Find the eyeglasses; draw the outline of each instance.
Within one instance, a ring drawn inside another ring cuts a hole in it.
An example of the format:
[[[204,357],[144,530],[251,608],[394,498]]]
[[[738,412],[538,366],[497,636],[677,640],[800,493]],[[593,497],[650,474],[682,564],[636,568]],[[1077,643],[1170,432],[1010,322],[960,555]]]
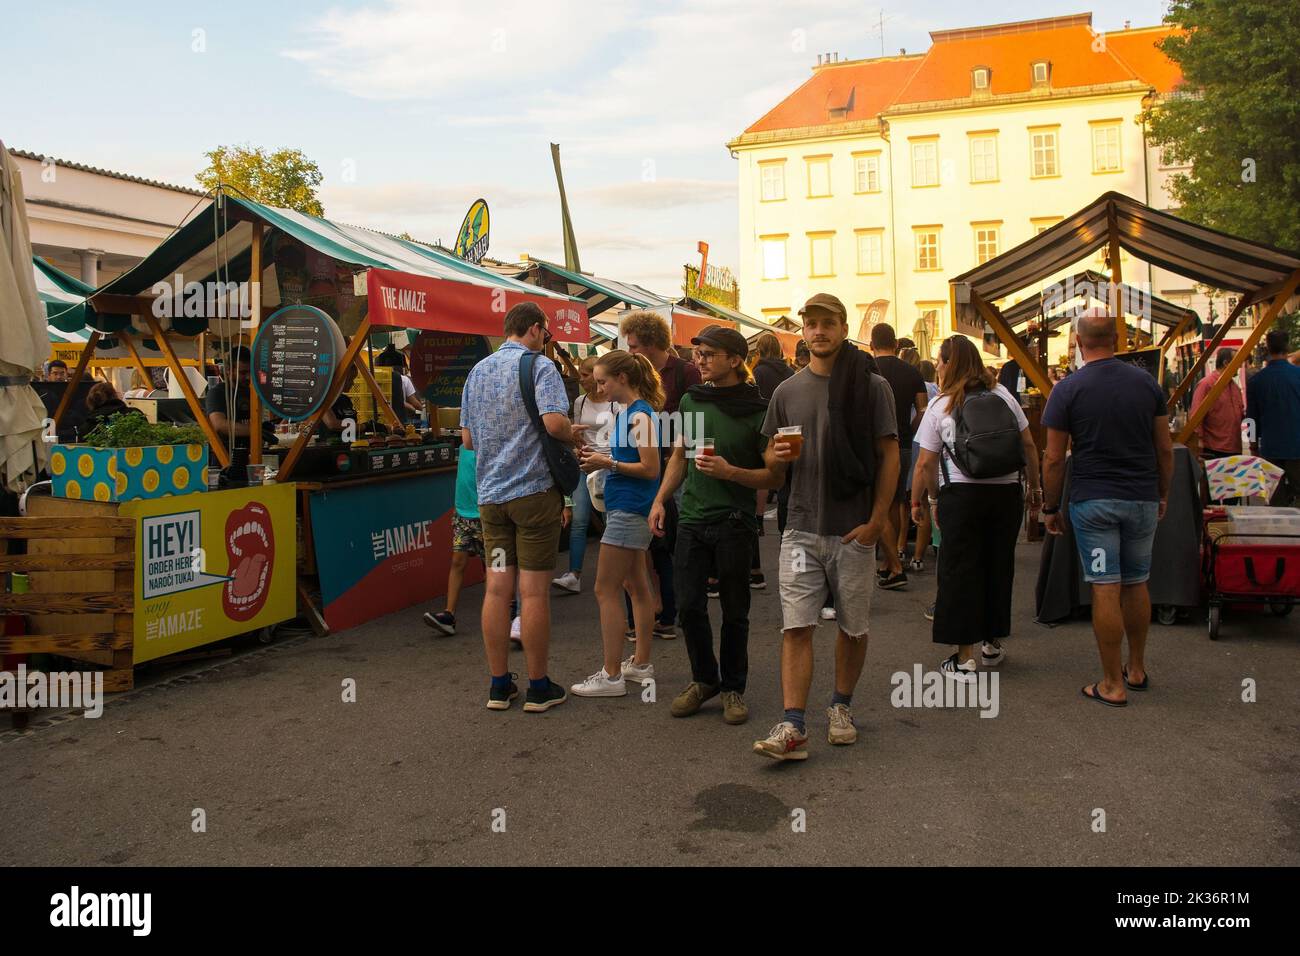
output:
[[[720,354],[715,351],[697,348],[695,351],[695,355],[697,362],[710,362]]]
[[[541,327],[543,332],[543,344],[545,345],[550,343],[553,339],[553,337],[546,326],[542,325]]]

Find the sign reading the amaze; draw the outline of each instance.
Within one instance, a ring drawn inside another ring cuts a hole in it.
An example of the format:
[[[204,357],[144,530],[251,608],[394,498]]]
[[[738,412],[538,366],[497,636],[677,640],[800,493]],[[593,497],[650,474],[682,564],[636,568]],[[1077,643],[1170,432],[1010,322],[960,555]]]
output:
[[[557,341],[586,343],[590,337],[588,316],[585,305],[574,300],[523,291],[505,284],[495,284],[486,272],[482,281],[464,281],[452,278],[441,278],[373,268],[367,272],[367,290],[371,309],[369,317],[375,326],[404,327],[448,333],[502,336],[505,315],[514,306],[524,302],[534,302],[547,315],[551,332]]]

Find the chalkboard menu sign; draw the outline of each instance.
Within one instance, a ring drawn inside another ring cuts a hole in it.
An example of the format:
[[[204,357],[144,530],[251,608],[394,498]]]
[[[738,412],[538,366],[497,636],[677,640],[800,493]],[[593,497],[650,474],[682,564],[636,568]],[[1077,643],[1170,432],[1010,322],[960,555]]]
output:
[[[345,349],[343,336],[335,322],[324,312],[313,306],[291,305],[278,310],[260,327],[253,346],[252,381],[262,402],[274,417],[295,421],[306,419],[323,403]]]
[[[1117,352],[1115,357],[1121,361],[1142,369],[1154,378],[1158,379],[1161,356],[1161,350],[1157,347],[1131,350],[1124,352]]]

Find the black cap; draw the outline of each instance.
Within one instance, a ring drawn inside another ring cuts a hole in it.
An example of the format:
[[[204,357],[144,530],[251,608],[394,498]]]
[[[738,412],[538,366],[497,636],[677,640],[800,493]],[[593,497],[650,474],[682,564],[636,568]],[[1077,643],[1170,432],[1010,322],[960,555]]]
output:
[[[717,347],[742,358],[748,355],[748,344],[744,336],[736,330],[727,326],[711,325],[700,330],[697,336],[692,338],[691,342],[694,346],[706,343]]]

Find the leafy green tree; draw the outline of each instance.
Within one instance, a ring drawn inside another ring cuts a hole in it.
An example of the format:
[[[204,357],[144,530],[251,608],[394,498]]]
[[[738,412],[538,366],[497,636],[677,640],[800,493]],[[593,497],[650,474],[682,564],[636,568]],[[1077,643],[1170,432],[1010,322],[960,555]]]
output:
[[[295,210],[315,216],[325,215],[316,191],[323,178],[318,165],[297,149],[281,148],[269,153],[265,148],[246,146],[220,146],[204,154],[210,163],[196,178],[205,189],[212,190],[220,184],[232,186],[253,200],[268,205]]]
[[[1182,69],[1183,85],[1177,93],[1154,104],[1146,113],[1152,143],[1163,147],[1169,160],[1192,164],[1190,172],[1174,176],[1169,187],[1181,217],[1247,238],[1290,249],[1300,248],[1300,71],[1300,17],[1296,5],[1268,0],[1173,0],[1165,20],[1182,29],[1159,43],[1164,53]]]

